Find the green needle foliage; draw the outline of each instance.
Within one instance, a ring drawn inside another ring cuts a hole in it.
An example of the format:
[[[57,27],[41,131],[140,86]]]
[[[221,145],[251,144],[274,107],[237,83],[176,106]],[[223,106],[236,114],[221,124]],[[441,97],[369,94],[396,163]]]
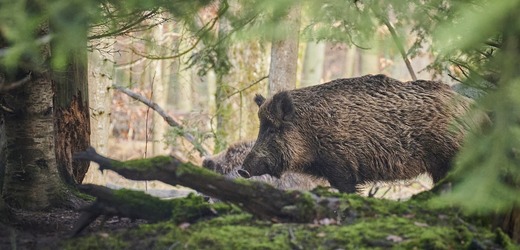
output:
[[[457,10],[459,18],[456,25],[449,23],[444,24],[437,34],[437,38],[443,42],[444,54],[478,51],[485,44],[495,46],[494,51],[478,64],[472,62],[477,68],[488,68],[497,80],[494,84],[495,88],[479,101],[482,108],[487,111],[491,118],[492,124],[483,128],[483,133],[470,135],[466,140],[465,146],[457,159],[455,176],[457,181],[453,191],[439,200],[461,205],[470,211],[481,212],[491,212],[509,209],[520,204],[520,106],[520,18],[518,14],[520,10],[520,1],[514,0],[503,1],[472,1],[460,6]]]

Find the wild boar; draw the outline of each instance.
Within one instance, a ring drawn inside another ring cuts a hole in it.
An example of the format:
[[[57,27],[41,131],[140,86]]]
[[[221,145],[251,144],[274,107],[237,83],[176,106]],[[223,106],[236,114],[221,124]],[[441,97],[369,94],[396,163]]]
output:
[[[369,75],[355,78],[339,79],[319,85],[277,93],[272,98],[266,99],[258,94],[254,99],[259,108],[258,116],[261,121],[257,140],[238,173],[245,178],[267,174],[278,177],[287,171],[300,172],[327,179],[332,186],[343,192],[354,193],[357,185],[377,181],[392,181],[412,178],[422,173],[428,173],[435,183],[441,180],[450,169],[454,157],[461,145],[470,124],[461,118],[470,109],[471,101],[451,90],[449,86],[440,82],[419,80],[408,82],[402,82],[384,75]]]

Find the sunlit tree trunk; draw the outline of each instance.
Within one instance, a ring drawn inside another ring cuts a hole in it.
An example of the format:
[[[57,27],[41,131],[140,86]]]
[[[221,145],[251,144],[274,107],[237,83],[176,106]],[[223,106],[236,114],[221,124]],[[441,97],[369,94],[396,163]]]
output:
[[[168,87],[168,81],[164,66],[165,64],[165,60],[156,60],[150,65],[154,65],[149,69],[151,72],[151,78],[153,89],[153,101],[157,103],[160,106],[165,108],[167,107]],[[152,118],[153,119],[152,140],[152,155],[167,154],[167,152],[164,141],[164,136],[166,132],[166,127],[167,125],[162,117],[154,111]],[[169,42],[164,35],[167,31],[167,24],[162,23],[154,27],[153,37],[157,44],[156,47],[159,48],[155,50],[154,54],[160,55],[162,54],[163,46],[168,47]]]
[[[223,48],[219,48],[217,51],[217,61],[215,64],[216,85],[215,96],[216,119],[215,140],[215,147],[214,149],[215,153],[224,150],[228,144],[227,139],[229,132],[230,117],[232,109],[227,97],[230,92],[230,88],[227,76],[229,70],[223,65],[227,64],[226,58],[227,56],[227,50]],[[221,19],[219,23],[219,36],[222,37],[227,31],[229,25],[227,19]]]
[[[97,151],[106,154],[108,153],[108,139],[110,135],[110,122],[111,104],[113,92],[109,89],[115,79],[113,78],[115,69],[114,64],[114,57],[112,53],[109,53],[113,47],[115,40],[112,38],[103,38],[103,41],[94,41],[96,45],[92,45],[92,51],[88,54],[89,66],[89,72],[88,76],[89,86],[89,96],[91,136],[90,135],[91,144]],[[91,164],[85,178],[85,182],[98,184],[102,185],[106,184],[105,175],[99,171],[97,164]]]
[[[301,85],[302,87],[314,85],[321,83],[322,75],[323,71],[323,67],[325,56],[325,42],[307,42],[306,48],[304,57],[302,75],[301,80]]]
[[[285,90],[294,89],[296,85],[296,77],[298,53],[299,31],[300,15],[301,17],[300,6],[296,4],[289,12],[288,16],[286,18],[286,23],[285,27],[287,28],[285,32],[286,36],[284,40],[273,40],[271,50],[271,60],[269,72],[269,95],[272,95],[280,91]]]

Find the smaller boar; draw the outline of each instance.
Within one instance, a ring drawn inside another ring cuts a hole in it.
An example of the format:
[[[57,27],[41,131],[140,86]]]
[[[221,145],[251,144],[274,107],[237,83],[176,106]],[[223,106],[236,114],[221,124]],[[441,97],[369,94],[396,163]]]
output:
[[[246,156],[251,150],[255,142],[256,141],[247,141],[245,142],[240,142],[232,145],[226,150],[214,156],[208,157],[203,160],[203,167],[232,178],[241,178],[236,171],[241,168],[243,162]],[[288,172],[278,178],[268,175],[256,176],[251,179],[254,180],[265,182],[277,188],[287,190],[311,190],[318,186],[329,186],[328,182],[323,179],[304,174]]]
[[[369,75],[361,77],[336,80],[319,85],[277,93],[272,98],[266,99],[258,94],[254,99],[259,107],[258,115],[260,122],[258,138],[238,173],[245,178],[267,174],[277,177],[288,171],[305,173],[318,177],[326,178],[332,186],[342,192],[353,193],[357,191],[358,185],[371,182],[403,180],[413,178],[422,173],[428,173],[435,183],[442,179],[450,169],[454,157],[461,145],[468,128],[474,125],[460,119],[469,109],[472,100],[459,95],[450,89],[448,85],[439,82],[422,80],[407,82],[402,82],[383,75]]]

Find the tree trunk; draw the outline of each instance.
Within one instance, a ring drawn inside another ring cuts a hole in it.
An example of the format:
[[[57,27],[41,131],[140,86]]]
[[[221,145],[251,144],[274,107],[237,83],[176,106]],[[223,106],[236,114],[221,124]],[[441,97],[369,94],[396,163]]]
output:
[[[66,183],[73,184],[82,182],[88,170],[89,165],[84,162],[73,161],[72,156],[74,152],[83,151],[90,145],[90,124],[88,100],[87,55],[85,46],[84,50],[71,53],[73,55],[64,71],[55,71],[53,77],[55,89],[54,98],[55,141],[56,145],[55,152],[59,171]]]
[[[89,141],[89,122],[87,96],[86,65],[86,50],[71,53],[74,57],[63,72],[54,72],[45,64],[33,66],[28,82],[20,87],[10,90],[3,95],[3,99],[0,126],[1,141],[0,156],[0,165],[5,172],[3,180],[2,194],[6,204],[12,207],[35,210],[62,205],[77,205],[68,203],[67,189],[63,187],[64,183],[80,183],[89,167],[87,162],[72,162],[72,154],[87,148]],[[41,61],[48,61],[52,50],[50,45],[42,45]]]
[[[302,87],[315,85],[321,83],[323,70],[323,66],[325,57],[325,42],[319,42],[317,43],[312,41],[307,43],[304,59],[303,66],[301,81],[301,85]]]
[[[108,140],[110,133],[110,119],[112,96],[112,91],[109,89],[112,83],[115,70],[114,63],[114,57],[112,53],[106,53],[113,49],[114,39],[107,38],[103,38],[103,41],[99,41],[99,46],[93,48],[89,55],[89,75],[89,102],[91,119],[90,120],[91,134],[90,138],[92,146],[97,148],[101,153],[107,153],[108,147]],[[98,170],[97,164],[91,164],[83,182],[94,183],[102,185],[106,184],[105,175]]]
[[[3,113],[1,122],[5,143],[2,149],[4,157],[2,164],[5,168],[5,175],[3,193],[6,203],[13,207],[31,209],[46,208],[52,204],[52,198],[58,190],[60,180],[60,176],[58,171],[55,150],[53,90],[53,83],[50,73],[47,71],[37,74],[33,72],[31,81],[20,88],[10,92],[5,96],[7,101],[14,112],[10,113],[6,112]]]
[[[159,105],[163,107],[167,107],[168,85],[168,81],[164,65],[166,60],[155,60],[147,70],[151,72],[152,90],[153,96],[152,100]],[[167,125],[162,117],[153,111],[152,121],[152,150],[151,155],[167,154],[168,152],[165,147],[164,140]],[[166,43],[168,43],[167,38],[163,37],[166,32],[167,26],[164,22],[154,27],[153,32],[154,39],[156,43],[154,53],[160,55],[162,51],[163,46],[167,46]],[[156,18],[164,18],[163,16],[159,16]]]
[[[281,40],[275,40],[272,42],[271,53],[271,60],[269,74],[269,95],[271,96],[280,91],[294,89],[296,85],[296,77],[298,53],[300,14],[300,5],[296,5],[292,7],[286,20],[287,24],[286,25],[287,29],[284,34],[287,34],[285,39]]]
[[[229,132],[229,127],[232,108],[227,97],[230,93],[230,87],[226,77],[229,72],[229,70],[223,65],[227,63],[227,48],[219,47],[216,52],[217,54],[215,66],[216,82],[215,101],[216,115],[215,113],[216,119],[215,142],[214,152],[216,153],[226,149],[228,144],[227,140]],[[229,24],[227,20],[223,18],[219,20],[219,31],[218,35],[222,38],[226,34]]]

